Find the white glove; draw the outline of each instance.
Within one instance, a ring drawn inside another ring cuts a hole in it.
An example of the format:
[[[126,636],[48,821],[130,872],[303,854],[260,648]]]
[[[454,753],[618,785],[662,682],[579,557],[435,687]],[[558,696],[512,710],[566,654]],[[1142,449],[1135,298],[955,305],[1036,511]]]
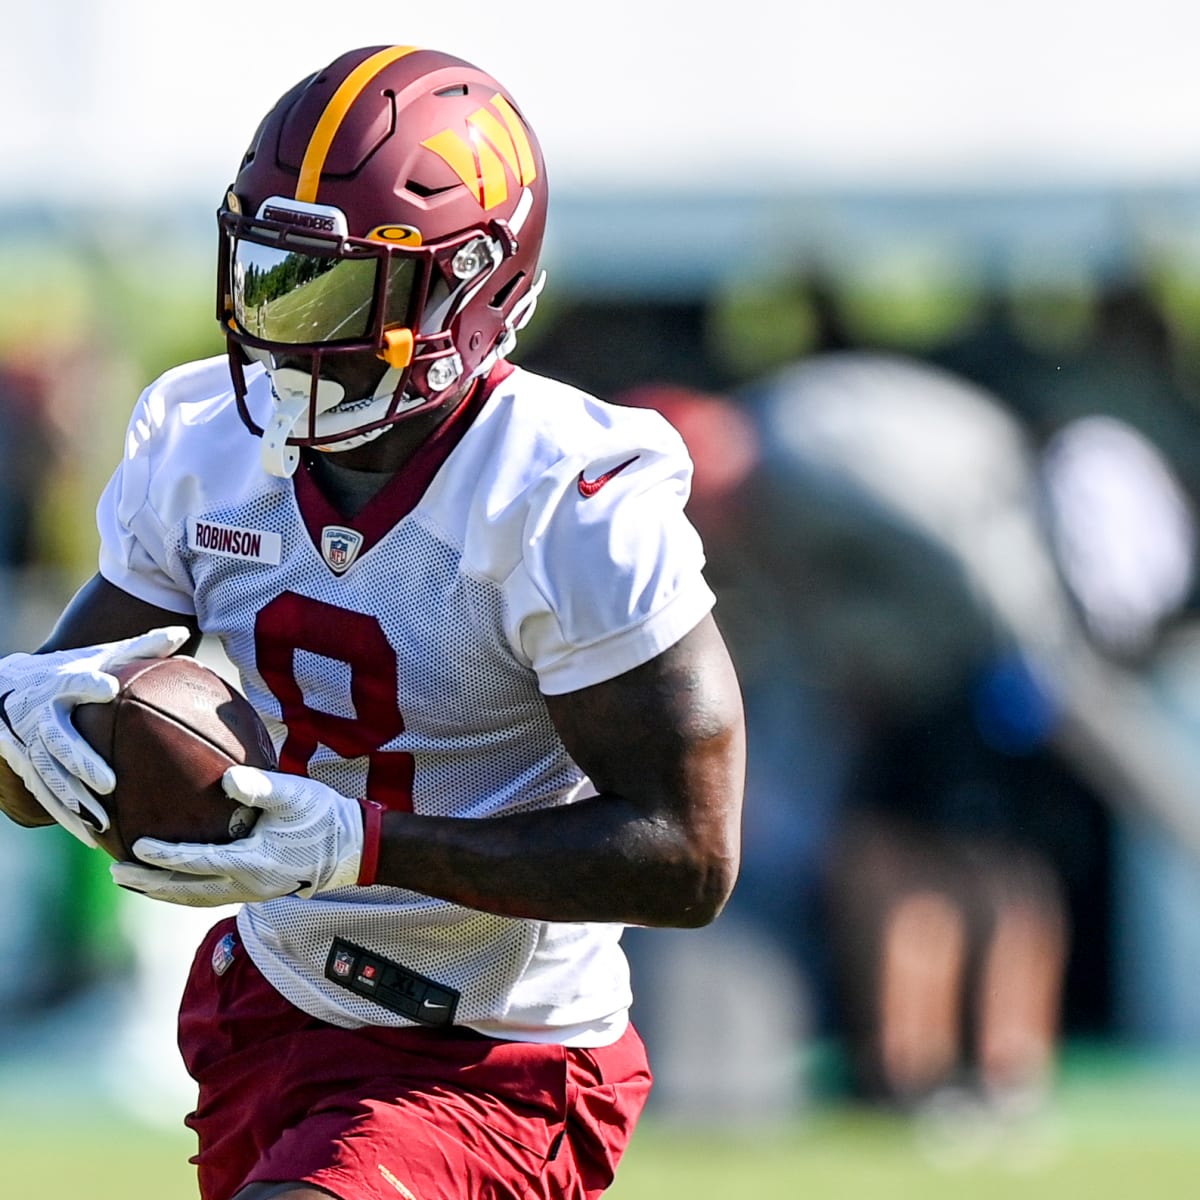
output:
[[[93,793],[109,794],[116,782],[112,769],[75,728],[70,713],[78,704],[111,702],[120,688],[110,671],[134,660],[168,657],[188,641],[190,630],[176,625],[120,641],[76,649],[37,654],[14,653],[0,660],[0,755],[54,819],[90,847],[96,844],[83,812],[102,833],[109,828],[109,817]]]
[[[145,865],[115,862],[109,869],[118,885],[175,904],[202,907],[262,901],[288,894],[309,898],[317,893],[358,883],[364,848],[364,805],[304,776],[264,771],[248,766],[234,766],[226,770],[222,782],[226,794],[239,803],[263,810],[249,836],[227,844],[174,843],[140,837],[131,849]]]

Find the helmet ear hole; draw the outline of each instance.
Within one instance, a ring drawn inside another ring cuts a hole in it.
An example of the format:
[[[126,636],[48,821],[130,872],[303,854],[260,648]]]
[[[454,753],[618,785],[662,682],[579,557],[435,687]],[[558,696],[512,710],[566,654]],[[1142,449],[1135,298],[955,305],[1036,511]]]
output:
[[[517,288],[526,277],[525,272],[518,272],[515,276],[504,284],[493,296],[488,306],[497,311],[502,311]]]

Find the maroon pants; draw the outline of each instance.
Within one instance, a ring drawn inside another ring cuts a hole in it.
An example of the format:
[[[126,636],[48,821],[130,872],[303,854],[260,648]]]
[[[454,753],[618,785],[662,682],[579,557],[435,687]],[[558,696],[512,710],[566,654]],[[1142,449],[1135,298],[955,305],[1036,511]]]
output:
[[[631,1027],[614,1045],[592,1049],[500,1041],[463,1029],[367,1027],[349,1031],[312,1018],[290,1004],[264,980],[237,939],[212,956],[224,937],[237,931],[229,918],[211,930],[196,955],[180,1013],[180,1045],[186,1065],[199,1086],[198,1108],[186,1121],[200,1139],[196,1161],[202,1200],[230,1200],[247,1182],[302,1180],[349,1200],[593,1200],[610,1184],[651,1085],[642,1041]]]

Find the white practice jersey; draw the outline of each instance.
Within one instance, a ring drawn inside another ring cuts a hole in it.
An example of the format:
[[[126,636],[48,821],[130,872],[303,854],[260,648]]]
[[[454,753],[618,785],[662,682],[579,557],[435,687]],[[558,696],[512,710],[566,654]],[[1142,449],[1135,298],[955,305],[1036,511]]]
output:
[[[224,356],[173,369],[143,393],[129,426],[124,457],[98,504],[102,575],[150,605],[196,616],[202,631],[220,640],[247,695],[272,730],[283,770],[309,775],[342,792],[415,813],[480,820],[571,803],[596,792],[562,746],[542,699],[602,682],[649,660],[695,627],[712,606],[699,539],[684,515],[692,465],[680,437],[656,412],[610,406],[571,387],[502,364],[489,381],[353,519],[334,510],[302,464],[293,479],[272,478],[260,466],[258,442],[239,418]],[[292,1004],[340,1026],[454,1022],[497,1037],[595,1046],[615,1040],[625,1028],[631,993],[618,925],[535,921],[492,915],[404,889],[376,885],[248,905],[238,913],[241,938],[261,972]],[[248,406],[261,425],[272,404],[267,376],[257,366],[247,371]]]

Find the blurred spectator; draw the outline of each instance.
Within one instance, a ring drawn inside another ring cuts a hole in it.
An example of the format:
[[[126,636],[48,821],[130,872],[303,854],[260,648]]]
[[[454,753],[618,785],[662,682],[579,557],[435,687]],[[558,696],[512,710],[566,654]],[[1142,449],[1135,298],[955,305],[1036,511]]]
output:
[[[1099,799],[1150,808],[1169,824],[1180,809],[1130,758],[1124,720],[1100,723],[1088,715],[1096,682],[1125,678],[1115,669],[1132,642],[1147,645],[1186,597],[1193,573],[1192,525],[1184,494],[1164,460],[1134,430],[1114,420],[1064,427],[1044,455],[996,396],[929,365],[886,355],[850,352],[815,356],[747,390],[764,449],[763,464],[748,488],[759,552],[790,589],[792,633],[806,646],[807,669],[843,696],[860,746],[845,796],[847,815],[829,863],[828,891],[841,1011],[858,1087],[866,1096],[909,1104],[963,1083],[991,1100],[1035,1096],[1050,1081],[1069,964],[1082,990],[1102,991],[1106,980],[1100,938],[1068,938],[1071,930],[1107,929],[1108,822]],[[1105,770],[1123,762],[1120,784]]]
[[[673,387],[636,388],[619,399],[660,409],[682,432],[698,465],[690,513],[704,534],[722,622],[742,675],[751,740],[744,865],[729,919],[756,923],[797,962],[815,1014],[805,1033],[824,1027],[844,1039],[857,1093],[872,1100],[916,1106],[952,1088],[1007,1107],[1035,1104],[1052,1083],[1066,997],[1085,1023],[1107,1018],[1111,801],[1143,805],[1171,823],[1152,782],[1129,757],[1118,720],[1110,731],[1085,716],[1098,655],[1118,665],[1133,642],[1145,646],[1180,604],[1192,579],[1191,515],[1170,468],[1133,429],[1114,420],[1065,425],[1043,453],[999,398],[941,369],[887,354],[847,351],[814,355],[727,399]]]
[[[1040,315],[1012,296],[974,338],[944,349],[938,357],[999,392],[1045,448],[1043,457],[1056,551],[1089,636],[1109,662],[1128,669],[1116,677],[1077,659],[1076,705],[1058,740],[1072,745],[1079,768],[1123,815],[1114,831],[1112,888],[1115,897],[1112,1032],[1182,1048],[1200,1045],[1200,1008],[1191,985],[1200,964],[1200,931],[1176,915],[1191,910],[1200,891],[1200,832],[1192,780],[1199,769],[1194,644],[1199,604],[1189,531],[1200,494],[1200,404],[1194,358],[1193,311],[1168,289],[1176,264],[1106,280],[1079,310],[1083,318],[1074,336],[1049,349]]]
[[[1024,817],[1056,805],[1058,782],[1044,764],[1033,770],[1027,761],[1041,753],[1055,701],[1040,676],[1065,616],[1052,563],[1040,536],[1026,446],[1017,428],[990,397],[951,376],[882,354],[847,353],[816,356],[749,390],[748,402],[762,429],[766,460],[751,488],[758,519],[758,549],[791,592],[792,633],[804,647],[805,670],[840,697],[857,746],[844,787],[843,812],[823,872],[834,969],[831,996],[859,1095],[912,1105],[948,1086],[977,1081],[989,1092],[1043,1084],[1052,1063],[1066,963],[1068,921],[1060,864]]]

